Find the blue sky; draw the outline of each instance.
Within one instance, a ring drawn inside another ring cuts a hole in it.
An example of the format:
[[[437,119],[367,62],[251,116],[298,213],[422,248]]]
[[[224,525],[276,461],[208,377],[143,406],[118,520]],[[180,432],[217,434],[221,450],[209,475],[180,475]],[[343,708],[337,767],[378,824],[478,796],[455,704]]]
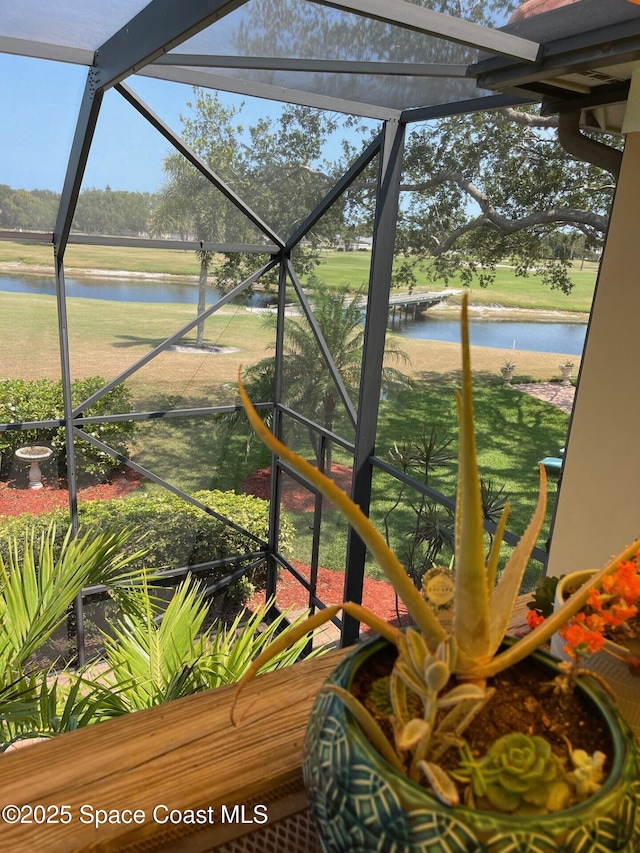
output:
[[[0,54],[0,184],[8,184],[15,188],[61,190],[87,72],[85,68],[59,63]],[[105,96],[82,186],[103,188],[108,184],[113,190],[156,191],[162,180],[162,160],[172,148],[116,91],[110,91]],[[133,90],[178,133],[181,128],[180,115],[188,112],[186,104],[193,94],[189,86],[142,78],[127,81]],[[239,120],[246,125],[253,124],[260,116],[278,114],[279,106],[260,99],[245,99],[222,92],[221,99],[226,104],[246,102]]]

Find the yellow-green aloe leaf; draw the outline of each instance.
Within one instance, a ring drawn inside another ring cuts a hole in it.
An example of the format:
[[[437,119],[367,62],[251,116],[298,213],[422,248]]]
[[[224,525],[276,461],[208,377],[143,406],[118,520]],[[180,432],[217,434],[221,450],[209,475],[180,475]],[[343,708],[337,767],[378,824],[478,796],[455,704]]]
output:
[[[230,712],[231,723],[237,725],[235,711],[240,694],[247,682],[254,678],[258,671],[276,655],[286,650],[289,646],[335,617],[341,609],[341,605],[334,605],[317,612],[299,624],[293,625],[281,634],[257,656],[238,684]]]
[[[501,642],[506,632],[514,605],[520,589],[523,575],[540,532],[546,514],[546,475],[544,467],[540,464],[540,487],[537,505],[529,525],[511,555],[491,598],[491,654],[495,653]]]
[[[404,775],[405,771],[399,759],[385,734],[372,716],[367,710],[350,692],[339,686],[331,684],[325,685],[325,689],[337,695],[352,714],[368,738],[383,758],[397,770]]]
[[[425,636],[428,642],[434,646],[445,637],[445,631],[395,555],[388,546],[384,538],[358,506],[329,478],[277,439],[264,424],[252,404],[244,388],[239,369],[238,382],[240,396],[248,418],[255,431],[268,448],[285,460],[300,474],[313,485],[345,515],[354,529],[371,552],[405,605],[415,624]]]
[[[490,646],[489,605],[484,557],[484,533],[480,481],[477,462],[473,412],[472,384],[468,327],[468,299],[466,293],[463,298],[461,330],[462,344],[462,392],[456,394],[459,426],[459,463],[455,526],[455,591],[454,634],[461,652],[473,659],[483,659],[488,655]]]
[[[248,681],[252,680],[263,666],[273,659],[278,654],[285,651],[288,647],[334,618],[341,609],[356,619],[363,622],[394,644],[403,636],[401,631],[385,622],[366,608],[351,602],[345,602],[339,605],[333,605],[319,611],[300,622],[292,625],[275,639],[257,656],[238,683],[230,713],[232,723],[236,726],[235,711],[240,693]]]
[[[489,598],[493,594],[501,548],[503,543],[503,538],[511,508],[508,502],[504,508],[496,528],[493,538],[487,562],[487,587]]]

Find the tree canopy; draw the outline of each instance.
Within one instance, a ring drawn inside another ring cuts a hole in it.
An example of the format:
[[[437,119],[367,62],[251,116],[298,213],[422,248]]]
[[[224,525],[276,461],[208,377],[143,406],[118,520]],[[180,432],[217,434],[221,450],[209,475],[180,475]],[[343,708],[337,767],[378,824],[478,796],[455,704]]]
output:
[[[461,273],[464,284],[477,278],[482,286],[491,282],[497,263],[512,263],[519,274],[540,273],[545,284],[568,291],[572,288],[567,273],[571,255],[566,246],[579,241],[584,250],[597,249],[604,239],[615,180],[600,168],[571,157],[558,142],[556,118],[547,119],[523,110],[507,109],[448,118],[412,128],[408,133],[402,186],[404,195],[399,226],[398,249],[408,257],[400,275],[412,283],[419,262],[430,260],[424,267],[428,278],[446,280],[455,272]]]
[[[498,264],[511,264],[519,275],[540,274],[545,284],[567,292],[571,289],[568,268],[573,256],[599,252],[605,234],[616,177],[596,165],[574,158],[558,141],[558,119],[540,116],[535,108],[502,109],[408,125],[397,236],[395,284],[412,286],[424,282],[448,282],[455,274],[465,284],[490,285]],[[183,138],[225,185],[254,211],[253,222],[176,151],[164,160],[165,181],[156,195],[87,188],[80,194],[73,227],[84,233],[159,235],[214,242],[268,244],[270,233],[286,239],[316,206],[377,130],[369,123],[296,105],[283,106],[270,118],[261,118],[246,130],[242,123],[242,107],[225,107],[217,95],[196,89],[183,122]],[[294,257],[299,275],[308,275],[317,261],[317,246],[352,245],[358,236],[371,234],[376,186],[376,161],[316,224]],[[48,190],[25,191],[2,185],[0,189],[0,227],[27,230],[49,230],[53,225],[59,195]],[[256,268],[256,255],[226,254],[222,263],[201,252],[201,312],[209,278],[219,291],[226,292]],[[618,155],[621,141],[599,135],[608,147],[600,150]],[[341,136],[342,146],[325,148],[327,140]]]

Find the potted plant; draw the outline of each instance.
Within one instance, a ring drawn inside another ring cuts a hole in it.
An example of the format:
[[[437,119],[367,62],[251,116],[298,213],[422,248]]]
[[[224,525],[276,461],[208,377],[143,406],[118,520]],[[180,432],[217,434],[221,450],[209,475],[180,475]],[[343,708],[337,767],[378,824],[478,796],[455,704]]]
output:
[[[561,385],[569,385],[572,373],[574,367],[574,363],[570,361],[567,361],[560,364],[559,368],[561,375]]]
[[[613,572],[605,578],[600,588],[591,590],[586,605],[551,638],[551,648],[554,655],[571,663],[576,668],[586,668],[601,676],[616,695],[618,706],[636,734],[640,736],[640,617],[638,613],[640,598],[640,550],[630,559],[620,561]],[[556,585],[554,606],[557,610],[573,590],[578,589],[594,575],[593,569],[562,576]]]
[[[574,593],[555,614],[518,642],[504,645],[503,639],[528,559],[545,515],[545,473],[540,469],[541,490],[533,518],[497,582],[499,553],[510,507],[505,507],[486,561],[478,468],[476,460],[466,299],[462,308],[463,382],[458,398],[459,434],[459,467],[455,546],[455,602],[452,631],[448,635],[379,532],[337,486],[276,440],[263,424],[240,389],[247,413],[259,436],[344,512],[389,578],[415,624],[403,632],[353,602],[327,607],[291,632],[282,635],[255,662],[245,681],[284,645],[334,617],[341,609],[375,629],[382,638],[358,647],[335,671],[318,696],[309,721],[304,769],[310,804],[325,851],[401,850],[406,851],[576,851],[632,851],[640,835],[636,822],[638,758],[629,728],[601,688],[580,682],[573,693],[566,690],[568,678],[552,661],[535,651],[583,606],[589,594],[617,564],[614,560]],[[513,705],[513,679],[534,689],[521,705],[515,704],[515,721],[507,724],[506,733],[479,750],[477,736],[486,736],[501,711]],[[548,738],[520,726],[530,703],[541,703]],[[572,704],[558,750],[549,743],[565,702]],[[579,735],[598,730],[595,747],[578,745]],[[576,711],[593,713],[595,720],[577,724]],[[640,540],[622,552],[625,559],[638,550]],[[540,694],[547,690],[552,709],[546,711]]]
[[[505,384],[510,385],[517,366],[515,362],[511,360],[507,360],[500,369],[501,374],[503,378]]]

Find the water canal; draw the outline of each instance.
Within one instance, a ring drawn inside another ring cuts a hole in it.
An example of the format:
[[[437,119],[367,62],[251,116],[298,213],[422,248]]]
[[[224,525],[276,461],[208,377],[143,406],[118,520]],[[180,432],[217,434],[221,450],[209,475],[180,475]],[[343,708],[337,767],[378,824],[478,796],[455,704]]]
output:
[[[525,351],[548,352],[580,355],[583,350],[586,331],[586,323],[530,322],[492,319],[470,320],[471,345]],[[163,280],[107,279],[75,279],[66,277],[66,285],[68,297],[129,302],[197,304],[198,290],[196,283],[175,282]],[[459,342],[459,322],[455,319],[441,318],[428,313],[394,327],[395,331],[402,336],[418,339]],[[28,294],[55,295],[55,283],[53,278],[15,275],[0,275],[0,291]],[[261,305],[273,301],[274,297],[267,294],[257,293],[250,298],[249,305]],[[210,290],[209,301],[215,299],[215,291]]]

